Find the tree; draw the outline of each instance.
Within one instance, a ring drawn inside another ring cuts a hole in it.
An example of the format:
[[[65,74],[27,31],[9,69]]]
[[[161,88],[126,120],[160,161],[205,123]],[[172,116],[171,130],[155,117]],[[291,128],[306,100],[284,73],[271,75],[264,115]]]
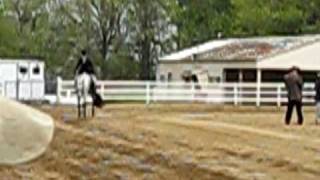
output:
[[[107,67],[107,61],[111,56],[113,52],[117,51],[119,45],[118,44],[126,32],[123,32],[122,25],[123,17],[125,9],[126,0],[74,0],[61,4],[61,9],[62,15],[67,19],[63,19],[68,27],[64,27],[71,33],[67,36],[72,39],[71,40],[75,47],[73,48],[78,50],[84,48],[89,49],[92,55],[99,54],[99,56],[95,56],[94,60],[95,59],[99,59],[102,61],[98,62],[101,66]],[[104,78],[108,78],[108,71],[103,71],[102,74]]]
[[[305,26],[303,27],[303,31],[307,33],[319,33],[320,31],[320,13],[319,9],[320,5],[320,1],[318,0],[304,0],[306,1],[302,1],[300,6],[298,7],[303,10],[305,18]]]
[[[16,31],[14,29],[14,24],[3,17],[0,16],[0,56],[15,56],[18,54],[18,50],[16,46],[17,43],[19,42],[18,39]]]
[[[155,66],[160,55],[161,54],[169,49],[171,44],[170,39],[170,35],[172,34],[167,16],[167,7],[171,1],[167,0],[156,0],[152,1],[148,0],[132,0],[129,6],[128,16],[130,23],[129,31],[130,30],[129,43],[134,54],[136,54],[138,58],[140,66],[140,79],[145,80],[149,80],[154,78]]]
[[[3,0],[0,0],[0,17],[3,16],[4,6]]]
[[[130,50],[125,47],[122,47],[117,54],[113,54],[108,61],[108,66],[106,67],[110,74],[110,78],[114,80],[132,80],[137,79],[140,72],[139,69],[139,63],[138,61],[134,59],[134,57],[130,55]]]
[[[37,29],[42,27],[38,25],[41,18],[46,18],[49,12],[47,8],[49,4],[49,0],[4,0],[4,5],[6,8],[6,16],[12,20],[14,20],[15,25],[15,29],[19,38],[19,51],[22,55],[26,55],[37,54],[37,52],[32,52],[32,47],[39,45],[36,43],[32,46],[29,44],[34,41],[34,38],[39,38],[39,34],[37,34]],[[33,49],[37,51],[37,47]]]
[[[41,56],[46,62],[48,72],[72,78],[73,72],[68,70],[73,67],[78,57],[80,49],[87,48],[92,58],[97,65],[100,78],[108,79],[113,78],[119,79],[132,77],[136,78],[137,70],[140,79],[154,79],[155,69],[159,56],[172,51],[177,50],[210,40],[225,37],[272,35],[296,35],[306,33],[319,33],[320,23],[319,0],[197,0],[74,0],[0,0],[0,56]]]
[[[171,21],[176,25],[177,31],[175,39],[177,43],[179,49],[197,44],[197,43],[206,41],[218,38],[218,34],[221,34],[225,36],[232,34],[231,29],[232,21],[231,17],[232,7],[231,0],[203,0],[199,1],[183,0],[179,0],[174,4],[170,7],[173,7],[170,12]]]
[[[297,34],[301,32],[304,25],[304,13],[300,6],[301,6],[301,2],[297,0],[283,0],[279,1],[271,0],[234,0],[232,1],[234,8],[233,15],[233,19],[235,19],[233,26],[233,34],[243,36],[273,35]]]

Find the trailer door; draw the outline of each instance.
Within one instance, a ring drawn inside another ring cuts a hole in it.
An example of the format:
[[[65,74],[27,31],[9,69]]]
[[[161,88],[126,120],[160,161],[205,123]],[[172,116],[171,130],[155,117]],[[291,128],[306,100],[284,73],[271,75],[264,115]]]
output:
[[[17,67],[16,63],[12,62],[13,63],[10,62],[6,63],[1,63],[0,66],[0,80],[3,84],[4,95],[9,98],[15,99],[16,97],[17,99]]]

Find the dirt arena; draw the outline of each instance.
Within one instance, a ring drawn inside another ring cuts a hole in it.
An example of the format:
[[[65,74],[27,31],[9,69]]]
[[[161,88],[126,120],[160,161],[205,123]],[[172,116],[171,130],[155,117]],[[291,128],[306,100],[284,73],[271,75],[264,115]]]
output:
[[[56,119],[56,126],[55,137],[48,151],[40,158],[30,163],[16,167],[0,167],[0,179],[110,179],[129,180],[136,179],[149,180],[158,179],[171,180],[206,179],[211,180],[252,179],[256,180],[281,179],[320,179],[320,126],[314,126],[314,115],[311,108],[305,112],[305,123],[303,127],[296,126],[296,120],[289,128],[283,125],[283,111],[275,108],[265,108],[259,109],[248,107],[237,108],[231,107],[217,107],[210,105],[149,105],[124,104],[120,105],[108,105],[102,110],[98,110],[96,119],[76,121],[74,117],[77,113],[73,107],[40,107],[44,111],[49,113]]]

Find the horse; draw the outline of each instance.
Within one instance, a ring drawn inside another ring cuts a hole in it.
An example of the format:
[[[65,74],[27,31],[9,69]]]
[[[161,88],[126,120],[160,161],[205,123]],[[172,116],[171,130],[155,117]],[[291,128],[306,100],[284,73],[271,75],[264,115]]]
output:
[[[96,116],[95,115],[95,105],[93,101],[94,101],[92,90],[92,85],[93,81],[91,77],[88,73],[84,73],[77,75],[75,78],[75,86],[77,97],[78,114],[78,118],[81,118],[81,115],[83,115],[83,118],[86,119],[87,103],[89,95],[91,96],[92,100],[92,110],[91,108],[92,117]],[[82,112],[83,114],[80,113]]]

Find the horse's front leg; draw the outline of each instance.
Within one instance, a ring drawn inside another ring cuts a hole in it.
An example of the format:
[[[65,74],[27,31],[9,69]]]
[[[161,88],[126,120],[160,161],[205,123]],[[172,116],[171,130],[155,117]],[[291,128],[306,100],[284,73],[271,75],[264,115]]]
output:
[[[81,106],[80,101],[80,97],[78,94],[77,98],[77,102],[78,112],[78,118],[81,118]]]
[[[84,101],[83,106],[83,114],[85,120],[86,118],[86,101]]]

